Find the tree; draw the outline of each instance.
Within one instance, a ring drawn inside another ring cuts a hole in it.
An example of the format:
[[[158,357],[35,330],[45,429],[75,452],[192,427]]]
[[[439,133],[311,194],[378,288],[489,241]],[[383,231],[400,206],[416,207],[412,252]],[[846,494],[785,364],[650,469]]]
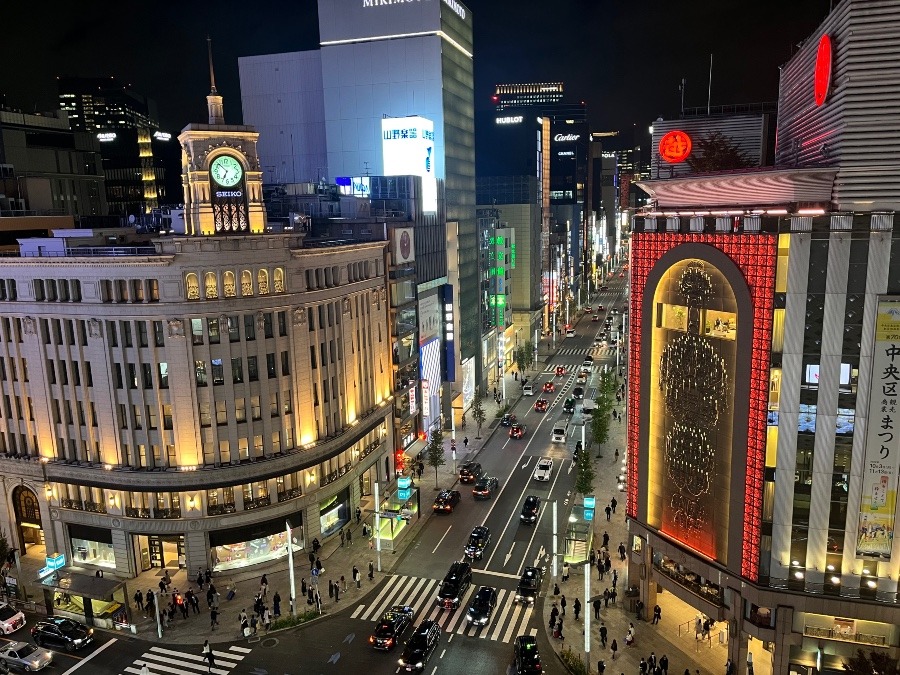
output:
[[[591,460],[587,451],[583,450],[579,455],[577,467],[576,466],[577,473],[575,481],[575,491],[583,495],[592,494],[594,490],[593,485],[596,474]]]
[[[611,369],[600,374],[595,402],[596,407],[591,422],[592,440],[601,446],[608,441],[611,414],[614,407],[614,399],[616,382],[614,373]]]
[[[527,369],[534,365],[534,346],[532,342],[526,341],[514,350],[514,359],[518,370],[524,374]]]
[[[697,141],[690,156],[685,160],[694,173],[703,173],[748,168],[751,164],[745,152],[741,150],[720,132],[716,131]]]
[[[471,405],[472,416],[477,426],[477,431],[476,438],[480,440],[482,426],[487,417],[483,407],[481,393],[479,388],[476,388],[472,406]]]
[[[896,675],[900,674],[900,670],[898,670],[897,659],[892,657],[886,652],[873,651],[866,654],[862,649],[858,649],[857,654],[848,661],[843,662],[844,670],[855,675]]]
[[[435,489],[438,489],[438,468],[446,464],[445,454],[443,444],[443,430],[439,424],[432,430],[426,452],[426,460],[428,465],[434,467],[435,471],[435,481],[436,479]]]

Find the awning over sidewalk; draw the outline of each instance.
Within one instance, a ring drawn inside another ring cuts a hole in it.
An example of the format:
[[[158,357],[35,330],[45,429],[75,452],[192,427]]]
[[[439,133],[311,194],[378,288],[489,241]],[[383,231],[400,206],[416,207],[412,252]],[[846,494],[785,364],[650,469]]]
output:
[[[114,593],[120,588],[124,586],[124,581],[109,579],[79,572],[69,569],[63,568],[50,575],[38,580],[42,587],[69,594],[74,596],[112,602]]]

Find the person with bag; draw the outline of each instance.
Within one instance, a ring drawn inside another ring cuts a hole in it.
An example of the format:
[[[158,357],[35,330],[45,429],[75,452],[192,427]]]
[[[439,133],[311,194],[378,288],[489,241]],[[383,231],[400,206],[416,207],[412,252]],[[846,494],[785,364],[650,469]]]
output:
[[[208,640],[205,640],[202,650],[202,655],[203,659],[207,661],[208,665],[208,672],[212,672],[215,662],[213,652]]]

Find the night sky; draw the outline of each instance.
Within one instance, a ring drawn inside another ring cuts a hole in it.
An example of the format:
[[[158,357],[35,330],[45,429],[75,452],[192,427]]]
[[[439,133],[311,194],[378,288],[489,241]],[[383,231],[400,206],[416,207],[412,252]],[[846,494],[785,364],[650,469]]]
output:
[[[777,99],[778,69],[828,13],[831,0],[681,0],[555,0],[467,0],[475,21],[476,109],[487,108],[494,84],[503,81],[564,81],[573,100],[586,100],[594,130],[638,128],[643,133],[656,116],[677,116],[680,105],[679,81],[687,79],[685,107],[706,106],[710,52],[714,54],[712,105],[770,101]],[[115,76],[157,101],[162,128],[175,133],[190,121],[205,121],[205,96],[208,90],[205,35],[213,35],[218,90],[225,98],[226,120],[236,124],[241,118],[237,62],[239,56],[315,48],[318,42],[315,0],[193,2],[189,0],[138,3],[89,0],[85,2],[40,4],[4,3],[4,35],[0,45],[0,91],[8,105],[28,111],[56,108],[56,75]]]

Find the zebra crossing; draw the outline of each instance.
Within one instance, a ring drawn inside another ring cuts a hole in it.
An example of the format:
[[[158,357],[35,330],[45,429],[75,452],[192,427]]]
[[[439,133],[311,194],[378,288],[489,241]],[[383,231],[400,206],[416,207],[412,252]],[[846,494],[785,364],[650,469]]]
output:
[[[497,604],[487,625],[475,627],[466,620],[467,610],[473,595],[479,586],[471,584],[457,609],[450,610],[435,606],[435,599],[440,584],[439,580],[403,575],[390,577],[383,589],[369,605],[359,604],[350,617],[366,621],[376,621],[384,611],[395,605],[410,605],[415,613],[415,625],[425,620],[435,620],[440,624],[444,632],[467,636],[474,638],[511,643],[517,635],[537,635],[537,628],[528,628],[534,609],[531,605],[522,605],[514,602],[514,592],[506,589],[497,589]]]
[[[211,669],[207,662],[201,654],[199,648],[191,652],[185,652],[158,646],[153,646],[139,657],[133,661],[132,665],[125,668],[122,675],[126,673],[130,675],[141,675],[141,668],[146,664],[151,675],[198,675],[210,673],[214,675],[229,675],[251,651],[251,649],[232,645],[226,651],[213,649],[214,665]]]
[[[580,356],[589,354],[600,357],[607,356],[611,356],[615,354],[616,348],[608,346],[595,346],[587,348],[560,348],[555,355],[560,356],[566,355],[567,356],[576,355]],[[555,372],[555,365],[553,369]]]

